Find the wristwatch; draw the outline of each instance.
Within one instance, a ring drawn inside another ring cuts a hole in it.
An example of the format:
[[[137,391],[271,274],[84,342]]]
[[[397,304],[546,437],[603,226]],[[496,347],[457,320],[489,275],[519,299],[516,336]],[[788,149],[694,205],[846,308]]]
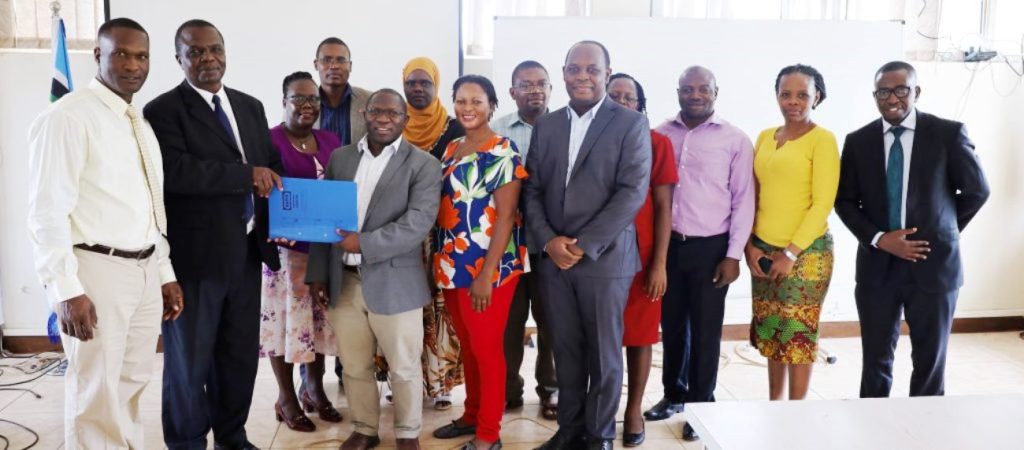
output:
[[[792,252],[791,252],[788,248],[783,250],[783,254],[792,261],[796,261],[798,257]]]

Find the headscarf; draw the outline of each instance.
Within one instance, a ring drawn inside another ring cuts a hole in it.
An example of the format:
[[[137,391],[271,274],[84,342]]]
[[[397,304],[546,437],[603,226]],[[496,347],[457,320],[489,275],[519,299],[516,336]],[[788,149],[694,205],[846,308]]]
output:
[[[427,151],[443,134],[449,118],[446,110],[442,105],[438,96],[440,81],[439,70],[433,61],[425,57],[418,57],[409,61],[404,67],[402,80],[403,84],[412,72],[416,70],[424,70],[433,82],[435,90],[433,102],[421,111],[408,104],[409,120],[403,132],[404,138],[414,145]]]

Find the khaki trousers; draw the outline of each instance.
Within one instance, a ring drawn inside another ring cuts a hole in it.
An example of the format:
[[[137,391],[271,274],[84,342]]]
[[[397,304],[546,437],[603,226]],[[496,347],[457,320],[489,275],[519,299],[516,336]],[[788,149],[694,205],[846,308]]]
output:
[[[78,275],[86,294],[95,306],[98,323],[93,339],[85,342],[64,334],[60,337],[69,362],[65,378],[65,449],[144,449],[143,427],[139,411],[140,398],[151,377],[163,308],[158,266],[155,256],[138,261],[76,249],[74,253],[79,263]]]
[[[338,354],[342,361],[345,390],[355,431],[366,436],[378,436],[381,400],[375,375],[376,369],[374,358],[378,346],[389,363],[394,409],[394,427],[396,438],[403,439],[418,438],[421,432],[423,383],[421,361],[424,334],[421,308],[393,315],[382,315],[373,313],[367,308],[363,295],[360,276],[353,273],[346,273],[340,297],[326,315],[331,325],[336,330]]]

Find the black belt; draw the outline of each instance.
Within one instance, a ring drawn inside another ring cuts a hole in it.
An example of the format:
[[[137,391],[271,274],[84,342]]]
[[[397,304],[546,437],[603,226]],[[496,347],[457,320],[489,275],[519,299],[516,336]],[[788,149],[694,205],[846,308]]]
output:
[[[343,264],[343,271],[353,273],[358,275],[359,273],[359,266],[357,266],[347,265]]]
[[[155,252],[155,246],[151,246],[145,249],[137,251],[129,251],[121,250],[98,244],[90,245],[82,244],[78,244],[73,247],[92,252],[104,254],[111,256],[115,256],[128,259],[142,260],[147,258]]]
[[[671,239],[675,241],[682,242],[686,242],[699,240],[717,238],[729,235],[727,233],[711,236],[694,236],[686,235],[679,233],[675,231],[671,231]]]

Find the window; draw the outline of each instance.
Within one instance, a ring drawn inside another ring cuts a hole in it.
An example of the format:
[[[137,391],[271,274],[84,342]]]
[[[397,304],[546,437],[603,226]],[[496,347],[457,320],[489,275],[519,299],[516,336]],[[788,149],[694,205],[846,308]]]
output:
[[[494,18],[498,16],[517,16],[526,17],[549,16],[555,17],[566,16],[584,16],[589,15],[589,0],[462,0],[462,6],[463,47],[465,54],[471,57],[491,57],[493,52]]]
[[[48,0],[10,0],[0,2],[0,48],[47,48],[51,47],[52,19],[51,2],[60,5],[60,15],[64,19],[67,36],[68,49],[92,49],[95,44],[95,33],[104,20],[103,0],[67,0],[60,2]]]

